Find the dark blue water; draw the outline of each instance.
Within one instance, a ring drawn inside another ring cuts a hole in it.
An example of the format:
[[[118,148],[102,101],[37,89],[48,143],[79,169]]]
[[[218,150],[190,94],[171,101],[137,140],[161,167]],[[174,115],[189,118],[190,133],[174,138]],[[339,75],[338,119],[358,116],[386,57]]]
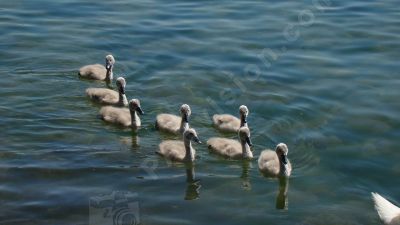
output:
[[[112,224],[134,216],[143,224],[324,224],[380,224],[370,197],[370,191],[379,192],[395,203],[400,203],[399,183],[400,167],[399,139],[400,131],[399,104],[400,10],[397,1],[337,1],[329,0],[292,2],[274,1],[139,1],[15,0],[0,2],[0,127],[0,224]],[[157,132],[153,127],[155,116],[160,112],[176,113],[183,102],[192,107],[192,124],[203,142],[214,136],[237,137],[217,132],[211,125],[211,115],[222,112],[236,114],[240,104],[246,104],[250,110],[249,120],[256,158],[264,148],[273,148],[279,141],[289,145],[289,157],[295,169],[289,181],[264,178],[258,172],[256,160],[248,163],[225,160],[209,154],[206,145],[195,145],[198,157],[192,166],[168,162],[154,154],[162,140],[176,138]],[[84,64],[103,63],[105,55],[111,53],[116,57],[115,75],[127,78],[127,98],[139,98],[146,113],[142,118],[143,128],[136,132],[107,124],[97,118],[100,106],[89,101],[84,92],[87,87],[104,87],[104,83],[79,79],[76,72]]]

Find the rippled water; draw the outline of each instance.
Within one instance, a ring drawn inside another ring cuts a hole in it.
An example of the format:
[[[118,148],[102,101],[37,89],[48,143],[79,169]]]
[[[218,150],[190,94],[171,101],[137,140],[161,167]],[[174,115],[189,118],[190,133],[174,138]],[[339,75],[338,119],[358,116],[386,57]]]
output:
[[[370,198],[370,191],[379,192],[395,203],[400,203],[399,183],[400,155],[398,150],[400,130],[399,104],[400,12],[397,1],[310,1],[293,2],[271,1],[139,1],[118,0],[112,1],[34,0],[0,1],[0,94],[2,98],[0,105],[0,224],[88,224],[90,219],[99,219],[98,224],[112,224],[113,208],[89,206],[89,200],[114,198],[114,202],[130,194],[134,196],[130,210],[144,224],[380,224]],[[289,157],[294,167],[293,175],[288,182],[265,178],[259,174],[256,162],[227,161],[209,154],[206,145],[195,145],[198,157],[193,167],[195,178],[189,180],[190,166],[168,162],[154,154],[161,140],[175,138],[156,132],[153,127],[155,115],[161,112],[176,113],[182,103],[190,104],[193,112],[191,123],[203,141],[213,136],[235,137],[215,131],[211,125],[211,115],[220,112],[237,113],[238,106],[245,103],[250,109],[249,123],[252,130],[255,157],[263,150],[284,141],[289,147]],[[88,87],[103,87],[105,83],[78,79],[77,70],[82,65],[102,62],[108,52],[116,56],[115,75],[125,75],[128,83],[126,95],[140,99],[146,114],[142,118],[143,128],[137,133],[106,124],[96,117],[100,106],[89,102],[83,91]]]

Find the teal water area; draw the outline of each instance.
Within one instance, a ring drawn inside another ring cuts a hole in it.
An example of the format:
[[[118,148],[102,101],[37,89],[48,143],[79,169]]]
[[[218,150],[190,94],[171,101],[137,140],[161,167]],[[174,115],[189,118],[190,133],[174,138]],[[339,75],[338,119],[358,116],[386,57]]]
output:
[[[141,224],[299,224],[304,225],[381,224],[371,201],[370,191],[378,192],[395,203],[400,203],[399,183],[400,103],[399,99],[400,11],[398,1],[329,1],[239,1],[121,0],[110,1],[44,0],[31,0],[0,1],[0,147],[0,224],[87,224],[97,218],[98,224],[112,224],[117,207],[115,201],[132,193],[135,205],[125,205]],[[209,153],[206,145],[194,145],[198,157],[192,166],[169,162],[154,154],[162,140],[178,138],[154,130],[155,115],[162,112],[177,114],[181,103],[188,103],[192,109],[191,126],[195,128],[202,142],[213,136],[237,137],[216,131],[211,124],[211,115],[222,112],[237,115],[239,105],[246,104],[250,110],[248,122],[252,132],[253,152],[256,158],[264,148],[273,148],[278,142],[285,142],[289,148],[289,157],[294,168],[289,181],[265,178],[258,172],[256,159],[248,163],[223,159]],[[87,87],[105,87],[103,82],[82,80],[76,75],[80,66],[104,62],[104,56],[110,52],[116,57],[114,75],[127,78],[127,98],[139,98],[145,114],[141,117],[143,128],[136,132],[107,124],[97,117],[100,106],[91,102],[84,94]],[[108,198],[114,203],[102,205],[98,203]]]

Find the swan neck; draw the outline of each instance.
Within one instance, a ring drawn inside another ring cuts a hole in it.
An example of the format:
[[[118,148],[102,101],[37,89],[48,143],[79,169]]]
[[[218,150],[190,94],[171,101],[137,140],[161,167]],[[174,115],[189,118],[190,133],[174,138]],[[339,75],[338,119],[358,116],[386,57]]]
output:
[[[185,156],[185,160],[188,161],[192,161],[190,162],[194,161],[194,159],[195,155],[194,157],[195,152],[193,151],[195,151],[192,146],[191,141],[185,138],[184,139],[184,143],[186,152]]]
[[[119,98],[118,105],[122,106],[126,106],[128,105],[128,101],[126,95],[121,93],[120,91],[119,93]]]
[[[180,130],[182,133],[186,130],[189,129],[189,123],[182,117],[181,121]]]
[[[106,80],[112,80],[113,78],[113,66],[111,66],[111,67],[108,71],[106,68]]]
[[[284,176],[288,176],[290,175],[289,172],[290,174],[289,167],[289,162],[288,164],[284,164],[280,159],[280,170],[282,175]]]
[[[247,123],[246,116],[242,114],[240,120],[240,127],[246,126],[247,128]]]
[[[242,142],[244,141],[241,142],[242,148],[242,155],[244,159],[252,159],[253,157],[252,151],[251,151],[250,147],[246,141]]]
[[[131,120],[131,126],[134,127],[140,127],[141,125],[141,121],[136,111],[137,110],[131,110],[130,108]]]

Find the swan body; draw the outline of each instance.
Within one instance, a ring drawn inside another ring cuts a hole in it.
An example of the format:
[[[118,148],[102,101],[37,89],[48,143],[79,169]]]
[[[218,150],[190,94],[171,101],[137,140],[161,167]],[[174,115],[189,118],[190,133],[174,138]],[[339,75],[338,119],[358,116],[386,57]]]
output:
[[[115,63],[115,58],[111,55],[107,55],[105,58],[106,64],[105,66],[98,64],[87,65],[80,68],[78,73],[80,77],[88,79],[99,80],[104,80],[109,81],[113,79],[113,67]]]
[[[156,128],[162,131],[163,131],[175,134],[183,134],[184,131],[189,128],[189,118],[191,114],[191,110],[188,104],[183,104],[180,109],[180,111],[181,117],[171,114],[161,114],[157,115],[156,120]]]
[[[195,130],[191,128],[189,128],[184,132],[183,137],[183,141],[168,140],[163,142],[159,144],[159,151],[157,151],[157,153],[170,160],[180,162],[193,162],[195,159],[195,154],[196,154],[195,150],[192,146],[191,141],[194,141],[198,143],[201,143],[199,139]]]
[[[101,104],[108,105],[123,106],[127,106],[128,102],[125,93],[126,80],[122,77],[119,77],[116,82],[116,84],[118,88],[118,92],[105,88],[90,88],[86,89],[86,93],[88,97],[92,100],[97,102]]]
[[[208,148],[214,153],[222,156],[227,158],[236,159],[252,159],[253,155],[250,149],[252,145],[250,138],[250,131],[248,127],[241,127],[238,132],[239,141],[231,139],[225,138],[221,138],[217,137],[211,138],[207,141]]]
[[[282,143],[281,143],[276,146],[276,147],[275,151],[269,149],[262,151],[259,157],[258,162],[259,171],[268,176],[284,176],[288,177],[291,175],[292,167],[290,162],[287,158],[288,148],[286,144]]]
[[[137,99],[132,99],[129,103],[129,109],[125,108],[121,108],[110,106],[105,106],[100,109],[100,116],[104,121],[118,125],[122,126],[127,127],[137,128],[141,126],[141,121],[138,114],[143,115],[143,112],[140,106],[140,101]]]
[[[232,115],[228,114],[217,114],[213,115],[213,123],[217,129],[218,129],[225,132],[238,132],[239,128],[243,126],[247,126],[247,118],[249,111],[247,107],[243,105],[242,104],[239,108],[240,118],[238,118]]]

